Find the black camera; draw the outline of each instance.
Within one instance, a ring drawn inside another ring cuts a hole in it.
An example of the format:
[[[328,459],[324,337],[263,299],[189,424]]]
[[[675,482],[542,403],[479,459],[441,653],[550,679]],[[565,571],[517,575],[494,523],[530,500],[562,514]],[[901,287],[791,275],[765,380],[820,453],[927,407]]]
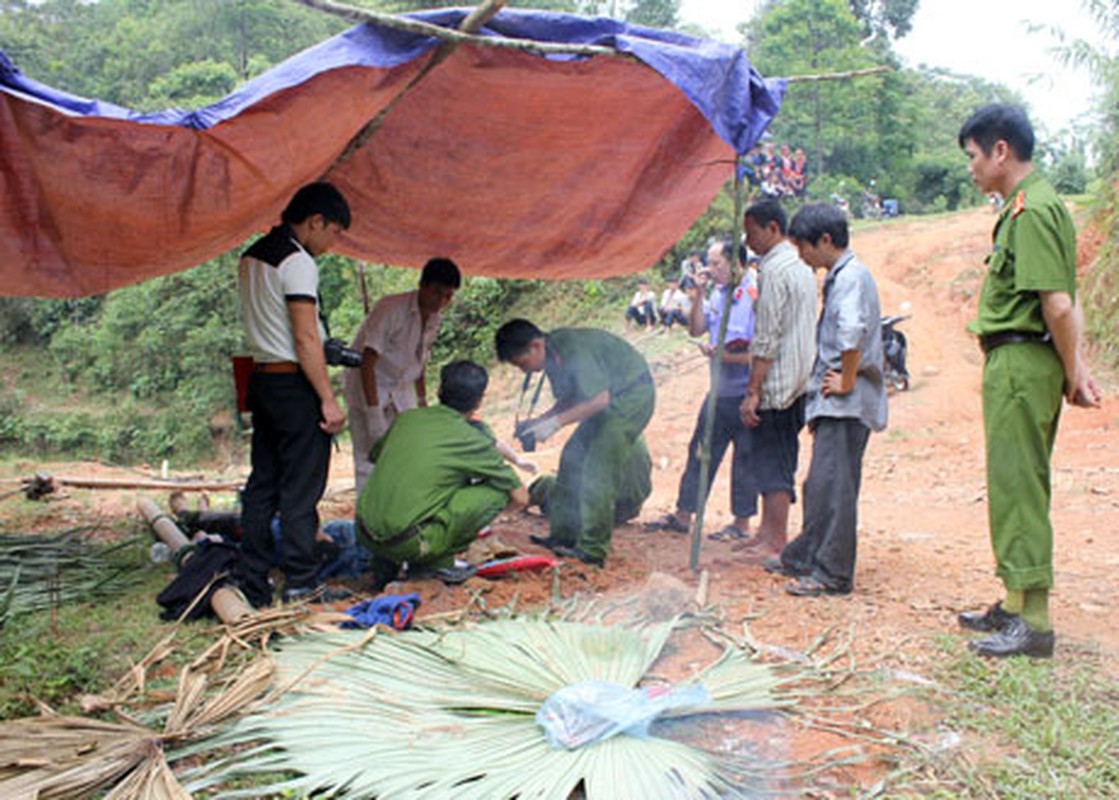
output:
[[[328,338],[323,342],[325,362],[330,366],[341,366],[353,368],[360,367],[363,361],[363,354],[346,346],[342,340],[335,338]]]
[[[690,274],[680,280],[679,284],[680,290],[688,291],[696,287],[696,281]]]
[[[536,437],[534,432],[528,430],[530,424],[528,420],[520,422],[515,425],[514,435],[520,444],[524,452],[529,453],[534,452],[536,448]]]

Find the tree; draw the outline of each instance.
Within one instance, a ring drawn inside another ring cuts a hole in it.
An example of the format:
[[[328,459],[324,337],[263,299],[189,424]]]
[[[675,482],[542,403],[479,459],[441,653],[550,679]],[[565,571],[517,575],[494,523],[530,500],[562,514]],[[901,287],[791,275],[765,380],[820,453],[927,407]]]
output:
[[[904,37],[912,28],[913,18],[921,0],[848,0],[852,13],[862,26],[864,35],[868,37],[878,36],[895,39]]]
[[[749,51],[756,66],[765,75],[800,75],[847,71],[875,65],[873,54],[860,45],[861,29],[844,0],[772,0],[749,26]],[[809,148],[815,174],[821,175],[831,170],[853,174],[872,168],[877,142],[877,133],[872,122],[876,115],[875,97],[881,78],[791,85],[771,132],[780,140]]]

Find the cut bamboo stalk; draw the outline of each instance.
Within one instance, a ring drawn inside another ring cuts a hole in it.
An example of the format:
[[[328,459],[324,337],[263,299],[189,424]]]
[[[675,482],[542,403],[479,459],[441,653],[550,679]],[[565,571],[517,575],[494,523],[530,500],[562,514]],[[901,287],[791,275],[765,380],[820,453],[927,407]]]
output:
[[[138,509],[151,526],[160,540],[167,544],[173,554],[191,542],[182,532],[172,518],[165,513],[151,499],[143,498],[137,502]],[[222,586],[214,591],[210,599],[210,607],[224,624],[233,624],[254,613],[252,608],[239,590],[231,586]]]
[[[56,485],[63,485],[78,488],[101,489],[140,489],[190,492],[203,491],[235,491],[244,487],[244,480],[181,483],[167,480],[145,480],[73,477],[69,476],[56,476],[52,478]]]

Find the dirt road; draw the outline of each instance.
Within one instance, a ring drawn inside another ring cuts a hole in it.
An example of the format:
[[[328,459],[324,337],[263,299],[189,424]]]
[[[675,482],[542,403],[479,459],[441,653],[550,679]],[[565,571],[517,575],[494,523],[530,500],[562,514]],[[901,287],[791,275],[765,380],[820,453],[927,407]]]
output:
[[[956,635],[955,613],[999,599],[1001,586],[994,577],[987,532],[980,392],[981,353],[964,327],[972,317],[993,218],[987,209],[927,220],[889,222],[854,232],[853,247],[877,277],[884,313],[895,313],[907,302],[913,317],[902,324],[910,342],[911,391],[890,395],[890,429],[872,437],[865,462],[856,589],[850,597],[807,600],[786,596],[783,581],[738,557],[729,544],[703,541],[700,566],[710,574],[710,601],[725,605],[728,620],[748,616],[757,638],[787,647],[804,647],[826,627],[850,631],[860,659],[917,671],[938,655],[937,640],[944,633]],[[1056,583],[1052,615],[1058,634],[1058,658],[1074,658],[1078,652],[1098,651],[1112,670],[1119,671],[1119,629],[1110,622],[1119,603],[1119,585],[1112,576],[1119,565],[1119,537],[1115,523],[1119,510],[1119,409],[1110,380],[1103,380],[1108,396],[1102,411],[1065,408],[1055,456],[1053,517],[1056,531]],[[650,520],[671,509],[698,405],[706,389],[706,370],[683,336],[669,354],[649,352],[657,374],[658,407],[647,434],[654,461],[654,493],[641,518]],[[654,569],[696,584],[687,566],[689,542],[682,535],[646,533],[632,524],[615,533],[615,553],[603,571],[574,567],[564,573],[564,591],[586,587],[608,592],[632,590]],[[713,532],[729,522],[726,464],[714,485],[705,528]],[[525,527],[542,530],[542,523],[511,520],[499,527],[505,539],[522,545]],[[515,584],[523,599],[544,593],[524,578]],[[561,443],[554,441],[539,454],[543,464],[554,464]],[[806,433],[802,446],[801,479],[811,444]],[[799,507],[794,506],[790,532],[799,531]],[[652,352],[665,345],[645,340],[638,343]],[[506,592],[500,589],[489,603],[495,605]],[[511,428],[499,419],[499,431]]]

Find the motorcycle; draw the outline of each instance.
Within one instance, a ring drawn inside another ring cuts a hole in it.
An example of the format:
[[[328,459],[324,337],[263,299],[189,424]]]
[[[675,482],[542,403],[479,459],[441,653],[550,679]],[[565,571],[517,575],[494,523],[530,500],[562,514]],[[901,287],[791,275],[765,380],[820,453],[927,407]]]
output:
[[[883,316],[881,324],[884,360],[884,376],[887,386],[892,388],[896,391],[906,391],[909,387],[909,373],[906,366],[907,342],[906,335],[895,327],[901,322],[909,318],[905,315]]]

